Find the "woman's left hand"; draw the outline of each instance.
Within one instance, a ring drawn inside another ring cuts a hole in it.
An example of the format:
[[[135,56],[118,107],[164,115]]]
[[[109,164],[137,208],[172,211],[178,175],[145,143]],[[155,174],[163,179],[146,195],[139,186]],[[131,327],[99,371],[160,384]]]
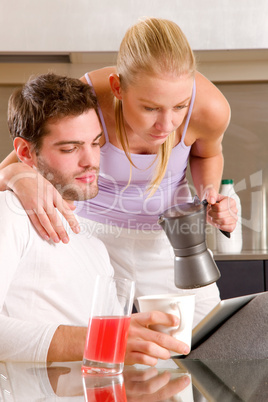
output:
[[[217,193],[215,189],[208,190],[203,198],[207,200],[209,205],[207,207],[207,221],[212,225],[224,231],[231,232],[235,229],[238,218],[237,214],[238,210],[234,199],[230,197],[227,197]]]

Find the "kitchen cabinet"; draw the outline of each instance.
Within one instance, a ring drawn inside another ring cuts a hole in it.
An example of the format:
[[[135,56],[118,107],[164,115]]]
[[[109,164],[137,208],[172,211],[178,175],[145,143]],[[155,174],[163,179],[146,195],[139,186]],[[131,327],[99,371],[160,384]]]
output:
[[[217,282],[220,292],[221,299],[225,299],[243,295],[261,292],[268,290],[268,261],[262,260],[216,260],[216,263],[221,273],[221,278]]]
[[[265,281],[265,290],[267,290],[268,292],[268,262],[266,259],[265,264],[265,269],[264,273]]]

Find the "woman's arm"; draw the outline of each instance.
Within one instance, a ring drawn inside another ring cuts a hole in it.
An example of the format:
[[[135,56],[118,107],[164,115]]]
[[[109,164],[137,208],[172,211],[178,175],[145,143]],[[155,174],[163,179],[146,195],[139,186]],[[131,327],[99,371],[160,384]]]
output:
[[[0,164],[0,191],[3,191],[9,189],[8,184],[9,181],[12,177],[12,171],[9,167],[9,169],[4,169],[11,165],[15,163],[18,163],[19,161],[17,157],[16,152],[13,150]]]
[[[237,207],[234,199],[220,195],[219,190],[222,172],[223,162],[223,157],[221,153],[213,157],[206,158],[194,157],[196,156],[191,157],[190,162],[191,170],[194,184],[200,199],[206,199],[209,204],[207,208],[207,219],[210,224],[228,232],[232,232],[235,228],[237,220]]]
[[[197,74],[197,94],[195,108],[195,112],[191,125],[191,129],[195,134],[195,141],[191,147],[190,160],[190,165],[193,182],[200,199],[207,199],[210,205],[208,208],[208,220],[211,224],[229,232],[233,231],[236,225],[237,217],[237,209],[234,200],[220,195],[219,190],[222,177],[224,162],[222,150],[222,142],[224,133],[229,125],[231,112],[229,104],[223,95],[213,84],[200,74]]]
[[[1,170],[5,167],[13,163],[15,163],[19,162],[15,151],[13,150],[0,164],[0,170]],[[0,187],[2,183],[0,181]]]
[[[56,244],[60,241],[67,243],[69,239],[68,235],[57,213],[56,207],[68,222],[71,228],[76,233],[80,232],[79,225],[72,211],[75,208],[64,200],[54,186],[35,170],[29,166],[23,163],[12,163],[17,153],[13,152],[2,162],[1,166],[5,166],[0,171],[0,191],[11,190],[17,195],[29,217],[32,223],[41,237],[46,240],[52,239]]]

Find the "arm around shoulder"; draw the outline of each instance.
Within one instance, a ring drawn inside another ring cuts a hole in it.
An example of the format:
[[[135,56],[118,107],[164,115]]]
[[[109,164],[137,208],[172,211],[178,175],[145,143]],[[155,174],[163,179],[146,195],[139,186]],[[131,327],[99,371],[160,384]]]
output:
[[[16,151],[12,151],[0,164],[0,191],[3,191],[9,189],[9,183],[13,176],[14,176],[14,172],[16,172],[19,165],[18,163],[19,161],[15,152]]]
[[[0,170],[9,165],[13,163],[17,163],[18,161],[18,159],[15,151],[13,150],[0,164]]]

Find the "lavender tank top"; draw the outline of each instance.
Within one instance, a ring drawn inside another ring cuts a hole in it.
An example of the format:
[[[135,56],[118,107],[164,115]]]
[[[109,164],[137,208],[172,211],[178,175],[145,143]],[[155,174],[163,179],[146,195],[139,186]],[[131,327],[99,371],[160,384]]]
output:
[[[172,150],[165,175],[159,187],[153,196],[148,198],[147,187],[151,180],[156,166],[155,154],[131,154],[131,158],[136,167],[132,167],[131,183],[127,186],[130,173],[130,163],[123,150],[119,149],[110,143],[107,130],[101,109],[99,108],[99,114],[102,124],[106,142],[101,148],[99,184],[99,194],[93,199],[75,203],[77,207],[76,213],[81,216],[102,223],[131,229],[150,230],[160,230],[161,228],[157,223],[159,215],[166,209],[173,205],[183,203],[191,199],[191,195],[185,175],[191,146],[186,146],[184,140],[192,111],[196,92],[195,81],[191,100],[181,141]],[[88,84],[92,86],[89,76],[85,74]]]

